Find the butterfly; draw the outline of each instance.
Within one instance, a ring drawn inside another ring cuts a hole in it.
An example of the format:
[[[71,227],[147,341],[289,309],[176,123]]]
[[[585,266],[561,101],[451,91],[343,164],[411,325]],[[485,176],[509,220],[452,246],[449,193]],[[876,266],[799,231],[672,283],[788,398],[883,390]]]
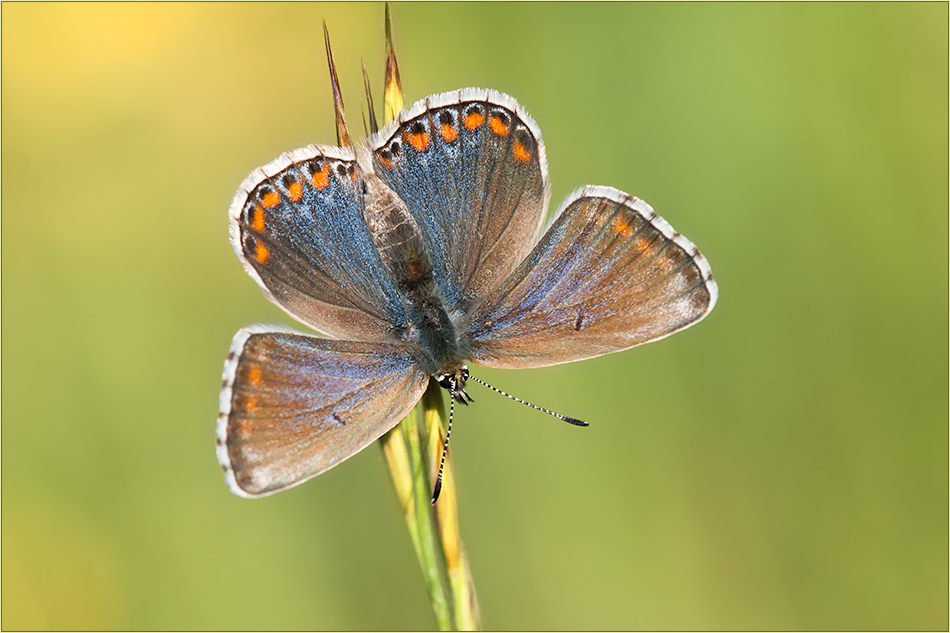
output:
[[[570,193],[544,228],[550,194],[545,148],[537,124],[512,97],[492,90],[467,88],[423,98],[360,145],[341,147],[311,145],[284,154],[250,174],[239,187],[229,209],[231,245],[245,269],[272,302],[323,337],[280,328],[250,327],[235,334],[224,368],[216,436],[218,457],[231,492],[243,497],[261,497],[295,486],[337,465],[383,435],[410,411],[433,379],[449,391],[453,401],[467,402],[468,363],[494,368],[525,369],[587,359],[664,338],[701,320],[715,305],[719,293],[708,263],[695,246],[644,202],[610,186],[587,186]]]

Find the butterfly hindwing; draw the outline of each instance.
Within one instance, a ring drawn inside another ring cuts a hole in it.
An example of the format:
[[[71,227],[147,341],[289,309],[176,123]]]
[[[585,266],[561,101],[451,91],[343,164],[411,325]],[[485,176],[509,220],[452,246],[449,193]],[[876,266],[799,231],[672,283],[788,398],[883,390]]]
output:
[[[547,167],[540,133],[532,118],[511,98],[495,91],[468,88],[432,96],[413,105],[392,124],[370,139],[374,171],[404,202],[420,228],[436,279],[449,309],[467,309],[471,302],[497,286],[528,253],[538,236],[548,202]]]
[[[622,350],[667,336],[702,319],[713,307],[719,294],[708,263],[691,242],[676,231],[647,204],[613,188],[589,186],[569,196],[547,232],[525,261],[489,296],[473,316],[470,332],[473,361],[484,366],[503,368],[529,368],[585,359]]]
[[[380,341],[387,339],[393,326],[405,323],[404,304],[372,241],[363,216],[363,199],[353,151],[347,148],[309,146],[288,153],[251,173],[235,194],[229,213],[232,246],[248,272],[258,283],[270,299],[297,319],[330,336],[357,340]]]
[[[264,496],[298,484],[337,465],[381,436],[407,414],[426,388],[429,378],[416,367],[415,360],[405,347],[390,344],[327,340],[295,332],[267,331],[256,329],[242,329],[235,335],[224,371],[217,427],[217,454],[232,493],[246,497]]]

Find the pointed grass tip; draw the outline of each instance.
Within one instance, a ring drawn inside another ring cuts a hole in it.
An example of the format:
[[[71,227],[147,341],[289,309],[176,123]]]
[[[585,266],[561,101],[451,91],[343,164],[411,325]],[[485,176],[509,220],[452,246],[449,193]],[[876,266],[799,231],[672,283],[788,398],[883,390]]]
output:
[[[367,101],[369,116],[369,132],[374,133],[378,132],[378,126],[375,114],[374,106],[371,91],[370,82],[365,64],[361,58],[361,65],[364,84],[364,88]],[[364,121],[364,128],[365,126],[365,119]]]
[[[404,103],[400,76],[392,39],[392,23],[388,2],[385,6],[385,22],[386,64],[384,90],[384,120],[387,124],[395,119],[398,114],[403,108]]]
[[[347,147],[352,145],[351,139],[346,124],[344,114],[344,106],[338,76],[336,71],[326,22],[324,20],[323,27],[327,56],[329,67],[334,102],[335,120],[338,146],[343,147]]]

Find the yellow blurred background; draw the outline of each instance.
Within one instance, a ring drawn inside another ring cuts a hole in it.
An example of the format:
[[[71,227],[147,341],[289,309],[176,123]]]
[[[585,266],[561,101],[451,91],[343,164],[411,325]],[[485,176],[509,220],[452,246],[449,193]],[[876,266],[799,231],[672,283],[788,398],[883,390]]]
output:
[[[521,397],[593,423],[580,430],[473,388],[477,404],[457,413],[453,443],[461,522],[486,629],[947,629],[948,621],[948,4],[394,4],[395,39],[407,101],[467,85],[509,92],[535,117],[544,133],[553,184],[552,206],[580,184],[609,184],[644,198],[706,253],[722,291],[719,305],[701,325],[656,344],[587,362],[522,373],[480,370],[475,374]],[[320,21],[329,25],[352,131],[360,130],[361,57],[369,68],[380,106],[383,65],[382,4],[2,4],[2,629],[427,629],[434,625],[419,570],[378,448],[372,447],[309,484],[260,501],[241,500],[228,493],[214,454],[214,428],[222,364],[233,332],[249,323],[293,323],[265,299],[229,249],[225,209],[244,175],[288,149],[335,139]]]

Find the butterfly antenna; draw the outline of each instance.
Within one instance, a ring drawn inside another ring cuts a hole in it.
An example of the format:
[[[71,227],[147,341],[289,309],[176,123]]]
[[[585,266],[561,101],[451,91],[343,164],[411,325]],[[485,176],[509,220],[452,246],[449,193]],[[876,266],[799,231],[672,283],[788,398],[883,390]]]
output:
[[[324,20],[323,27],[329,68],[333,93],[337,139],[339,147],[345,147],[353,145],[352,144],[345,120],[344,113],[344,106],[338,78],[332,53],[330,41],[326,23]]]
[[[546,413],[571,424],[577,426],[586,427],[591,425],[588,422],[564,415],[544,408],[531,403],[509,394],[469,374],[468,378],[494,391],[515,401],[535,409]]]
[[[443,471],[448,448],[454,414],[455,392],[454,382],[450,392],[450,415],[447,428],[445,440],[441,457],[439,469],[430,504],[434,506],[439,497],[441,491]]]
[[[365,64],[361,58],[361,63],[364,86],[368,106],[369,116],[369,131],[372,133],[376,133],[378,128],[371,91],[369,79]]]

